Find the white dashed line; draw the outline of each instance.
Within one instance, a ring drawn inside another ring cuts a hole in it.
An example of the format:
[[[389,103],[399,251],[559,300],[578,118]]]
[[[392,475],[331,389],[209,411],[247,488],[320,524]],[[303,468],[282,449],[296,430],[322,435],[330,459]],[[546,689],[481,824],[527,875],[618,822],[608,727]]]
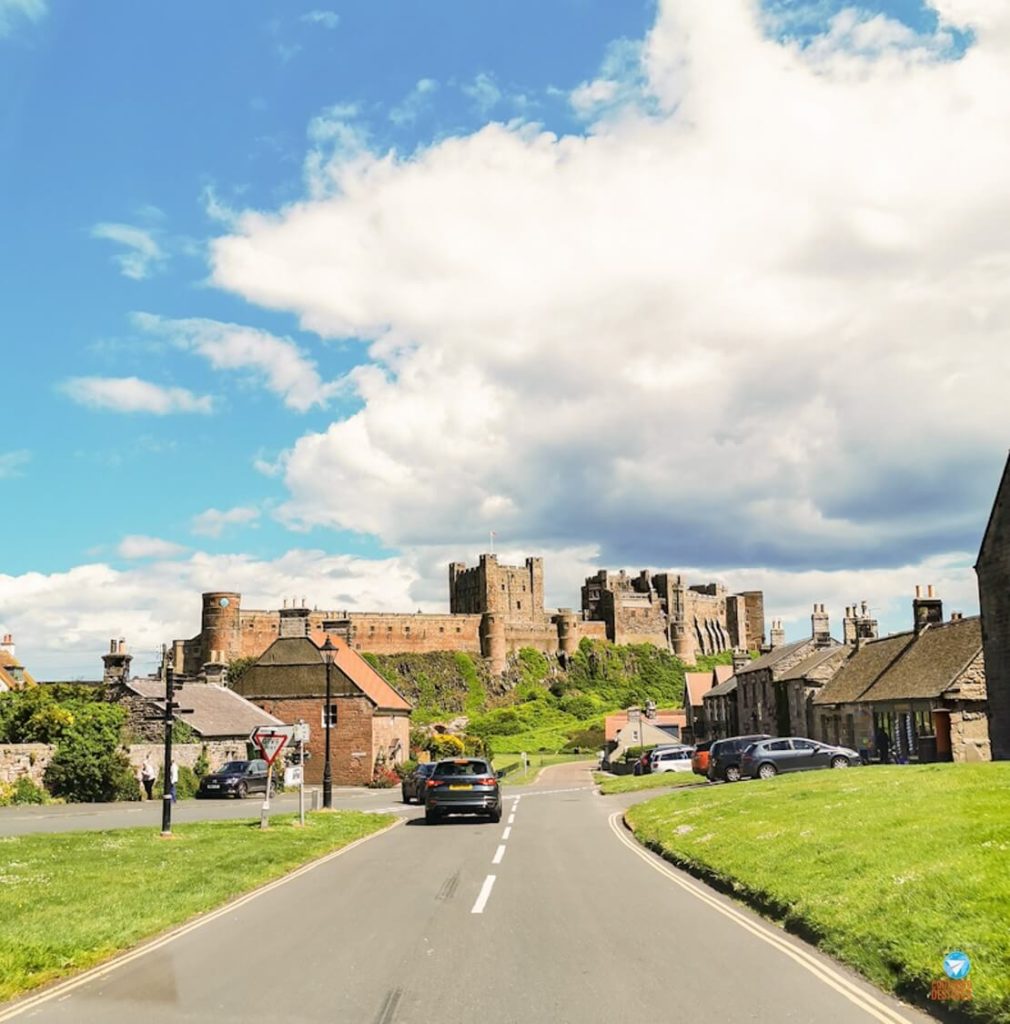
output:
[[[471,911],[472,914],[479,914],[483,913],[496,879],[496,875],[488,875],[485,879],[480,891]]]
[[[507,826],[503,831],[502,838],[504,840],[508,840],[511,832],[511,826]]]
[[[513,812],[509,817],[506,824],[510,825],[514,824],[515,819],[515,815]]]
[[[507,847],[503,844],[498,846],[495,854],[492,863],[496,865],[501,863]]]

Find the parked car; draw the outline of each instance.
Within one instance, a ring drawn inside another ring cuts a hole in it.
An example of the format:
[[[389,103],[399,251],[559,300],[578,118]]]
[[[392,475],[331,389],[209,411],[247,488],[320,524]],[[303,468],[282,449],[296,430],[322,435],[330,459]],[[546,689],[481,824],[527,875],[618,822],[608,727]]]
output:
[[[755,734],[753,735],[731,737],[713,742],[709,750],[709,762],[707,776],[710,781],[719,781],[736,782],[741,778],[740,761],[743,753],[752,743],[771,738],[766,734]]]
[[[427,824],[434,824],[450,813],[485,814],[493,823],[501,820],[502,804],[499,777],[485,760],[472,758],[457,758],[438,761],[425,784],[425,819]]]
[[[197,798],[226,797],[244,798],[251,793],[267,793],[268,763],[260,759],[255,760],[235,761],[227,762],[221,769],[202,778],[196,794]]]
[[[691,760],[691,769],[693,773],[703,776],[707,776],[709,764],[709,751],[713,741],[706,741],[697,744],[694,749],[694,753]]]
[[[404,776],[401,783],[402,801],[409,804],[412,800],[416,800],[420,803],[424,801],[424,793],[427,780],[435,769],[435,762],[419,763],[413,771]]]
[[[741,773],[747,777],[767,779],[784,772],[811,770],[826,768],[844,768],[861,764],[859,754],[852,749],[826,744],[806,738],[788,737],[769,739],[754,743],[744,751],[740,764]]]
[[[691,760],[693,752],[693,748],[686,746],[669,748],[658,748],[652,753],[650,761],[650,769],[652,773],[658,773],[674,771],[686,772],[691,770]]]

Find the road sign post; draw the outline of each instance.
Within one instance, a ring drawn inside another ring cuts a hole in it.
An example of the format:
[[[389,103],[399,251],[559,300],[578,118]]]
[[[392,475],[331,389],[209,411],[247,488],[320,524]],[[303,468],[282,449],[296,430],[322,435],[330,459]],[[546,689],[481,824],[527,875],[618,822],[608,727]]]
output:
[[[251,740],[261,752],[263,759],[268,763],[268,771],[266,792],[261,811],[261,828],[268,828],[268,814],[270,806],[270,791],[272,787],[272,775],[274,762],[284,749],[292,733],[293,727],[287,726],[265,726],[255,729],[251,735]]]

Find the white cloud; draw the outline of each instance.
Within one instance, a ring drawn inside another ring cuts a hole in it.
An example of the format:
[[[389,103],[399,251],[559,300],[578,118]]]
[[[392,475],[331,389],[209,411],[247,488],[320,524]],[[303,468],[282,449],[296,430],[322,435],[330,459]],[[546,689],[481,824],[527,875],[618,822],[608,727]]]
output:
[[[260,512],[257,508],[237,506],[224,511],[213,508],[208,509],[193,518],[191,525],[191,529],[194,534],[216,538],[221,536],[225,529],[230,526],[255,524],[260,516]]]
[[[209,396],[197,396],[186,388],[167,387],[132,377],[119,378],[103,377],[76,377],[63,382],[59,387],[74,401],[92,408],[127,413],[148,413],[159,415],[178,413],[193,413],[208,414],[213,411],[213,399]]]
[[[0,453],[0,480],[13,478],[21,475],[22,468],[31,460],[31,453],[24,449]]]
[[[12,33],[19,21],[26,20],[36,22],[42,19],[48,12],[48,5],[46,0],[0,0],[0,39]]]
[[[153,558],[158,559],[167,559],[183,554],[188,549],[177,544],[158,538],[141,535],[126,535],[118,545],[117,552],[121,557],[130,560]]]
[[[155,239],[151,231],[128,224],[107,222],[95,225],[91,230],[91,237],[112,241],[126,247],[127,251],[116,255],[114,259],[124,276],[137,280],[145,279],[166,262],[167,257]]]
[[[340,16],[335,12],[328,10],[323,10],[315,9],[304,14],[299,18],[302,22],[319,25],[325,29],[334,30],[339,26],[340,20]]]
[[[341,386],[339,382],[323,383],[314,363],[292,340],[278,338],[263,330],[206,319],[168,319],[144,313],[134,314],[134,322],[147,331],[165,338],[177,346],[197,353],[207,359],[215,369],[248,371],[270,391],[280,396],[288,407],[304,412],[315,406],[324,406]]]
[[[439,84],[436,80],[429,78],[422,78],[415,85],[409,94],[397,105],[392,108],[389,113],[389,120],[399,126],[409,125],[415,122],[420,114],[429,107],[434,93],[439,89]]]
[[[470,83],[462,86],[462,92],[472,100],[481,114],[486,115],[502,100],[503,94],[493,75],[481,71]]]
[[[586,138],[494,124],[407,155],[370,152],[361,140],[317,164],[324,186],[279,211],[246,213],[212,248],[213,280],[253,302],[298,314],[305,330],[368,342],[370,362],[350,375],[361,409],[299,439],[281,459],[290,496],[280,512],[291,523],[365,531],[393,546],[436,545],[496,527],[530,544],[598,545],[607,562],[763,566],[794,570],[908,564],[977,545],[1010,429],[1002,382],[1010,369],[1010,183],[1010,69],[1001,40],[1009,19],[969,0],[940,4],[947,19],[978,13],[977,40],[958,61],[945,59],[946,27],[932,41],[906,34],[889,21],[836,20],[815,44],[768,38],[749,0],[670,0],[643,44],[627,44],[600,80],[618,84]]]

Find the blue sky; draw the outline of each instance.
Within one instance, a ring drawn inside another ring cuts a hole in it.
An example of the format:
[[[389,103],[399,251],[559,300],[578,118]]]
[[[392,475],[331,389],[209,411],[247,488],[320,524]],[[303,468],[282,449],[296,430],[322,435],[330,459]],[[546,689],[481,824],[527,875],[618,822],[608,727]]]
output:
[[[312,602],[368,607],[441,607],[448,558],[474,558],[494,528],[504,553],[545,553],[557,603],[574,603],[580,576],[598,566],[671,566],[766,589],[768,609],[802,630],[808,601],[869,599],[899,629],[913,583],[938,582],[972,612],[971,560],[1006,448],[1004,415],[959,414],[1006,348],[1003,297],[984,273],[1004,252],[980,225],[1006,200],[997,183],[946,165],[935,139],[956,130],[942,99],[961,89],[1006,27],[969,0],[768,4],[760,14],[744,0],[727,0],[719,21],[699,3],[596,2],[232,4],[0,0],[0,200],[4,414],[0,445],[0,496],[5,508],[0,619],[38,675],[90,674],[103,636],[124,633],[144,651],[194,629],[199,588],[239,586],[262,604],[307,591]],[[1003,114],[995,99],[956,125],[966,162],[999,159],[984,130]],[[796,93],[783,101],[774,80],[789,64]],[[969,198],[935,208],[931,196],[951,191]],[[912,430],[930,405],[942,422]]]

